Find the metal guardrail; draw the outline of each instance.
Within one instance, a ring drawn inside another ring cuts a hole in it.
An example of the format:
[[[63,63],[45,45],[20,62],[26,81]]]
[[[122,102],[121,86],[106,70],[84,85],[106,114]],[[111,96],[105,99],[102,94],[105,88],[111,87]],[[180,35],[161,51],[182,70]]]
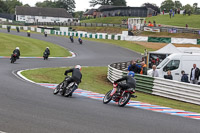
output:
[[[136,90],[142,92],[160,96],[164,97],[181,101],[195,104],[200,105],[200,86],[188,83],[185,83],[177,81],[159,78],[154,78],[149,76],[136,74],[135,76],[136,82]],[[107,76],[108,80],[112,82],[112,83],[116,80],[127,74],[127,72],[126,70],[130,62],[123,62],[121,63],[114,63],[108,66],[108,71]]]

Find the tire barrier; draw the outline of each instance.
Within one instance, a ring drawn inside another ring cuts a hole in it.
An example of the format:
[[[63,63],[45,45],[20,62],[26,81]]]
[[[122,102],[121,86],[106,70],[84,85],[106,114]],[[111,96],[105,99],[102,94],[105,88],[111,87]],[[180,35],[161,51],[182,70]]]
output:
[[[135,76],[136,82],[136,90],[142,92],[146,93],[160,96],[172,99],[181,101],[195,104],[200,105],[200,86],[188,83],[185,83],[177,81],[160,78],[154,78],[149,76],[136,74]],[[109,81],[113,83],[116,80],[127,74],[127,68],[130,63],[131,62],[123,62],[119,63],[114,63],[108,66],[108,70],[107,77]]]

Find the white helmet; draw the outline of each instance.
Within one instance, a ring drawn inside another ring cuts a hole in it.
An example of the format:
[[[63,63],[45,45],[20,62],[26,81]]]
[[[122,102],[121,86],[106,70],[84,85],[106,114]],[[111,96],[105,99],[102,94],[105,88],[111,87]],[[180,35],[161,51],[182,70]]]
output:
[[[77,69],[81,70],[81,66],[80,65],[76,65],[75,68],[79,68]]]
[[[15,48],[19,50],[19,47],[17,47]]]
[[[45,47],[48,49],[49,49],[49,47]]]

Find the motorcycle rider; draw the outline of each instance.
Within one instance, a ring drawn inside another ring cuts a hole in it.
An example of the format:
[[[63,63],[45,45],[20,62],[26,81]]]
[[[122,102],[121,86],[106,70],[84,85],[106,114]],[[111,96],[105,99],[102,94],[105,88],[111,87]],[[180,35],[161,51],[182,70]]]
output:
[[[130,71],[127,76],[125,76],[115,81],[114,82],[115,86],[118,82],[125,81],[126,81],[126,84],[123,84],[121,83],[117,85],[123,90],[126,90],[130,88],[133,88],[135,91],[136,83],[136,82],[134,78],[135,74],[133,71]],[[118,88],[117,93],[120,93],[120,89],[119,90]]]
[[[64,84],[64,88],[66,88],[71,82],[75,82],[79,85],[81,82],[82,77],[82,73],[80,72],[81,70],[81,66],[79,65],[77,65],[73,68],[65,71],[64,75],[68,76],[66,75],[71,72],[72,72],[72,77],[67,80]]]
[[[70,39],[72,43],[73,41],[73,36],[70,36]]]
[[[83,40],[79,37],[78,40],[79,42]]]
[[[15,53],[17,53],[16,58],[19,59],[20,53],[19,47],[15,47],[17,48],[13,51],[13,55]]]
[[[43,54],[43,56],[44,58],[46,54],[47,56],[47,58],[50,54],[49,46],[48,48],[47,46]]]

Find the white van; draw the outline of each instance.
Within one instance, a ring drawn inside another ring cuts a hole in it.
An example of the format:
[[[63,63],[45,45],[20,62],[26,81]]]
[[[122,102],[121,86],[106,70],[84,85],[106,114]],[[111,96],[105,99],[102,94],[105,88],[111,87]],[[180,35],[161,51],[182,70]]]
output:
[[[164,78],[164,75],[167,75],[167,71],[170,70],[173,77],[173,80],[181,81],[181,71],[184,70],[187,75],[188,73],[188,78],[190,78],[191,69],[193,68],[193,64],[196,64],[197,67],[200,68],[200,53],[179,53],[175,54],[172,54],[164,59],[157,67],[158,73],[159,73],[159,77]],[[148,75],[152,76],[152,71],[153,71],[152,69],[148,71]]]

